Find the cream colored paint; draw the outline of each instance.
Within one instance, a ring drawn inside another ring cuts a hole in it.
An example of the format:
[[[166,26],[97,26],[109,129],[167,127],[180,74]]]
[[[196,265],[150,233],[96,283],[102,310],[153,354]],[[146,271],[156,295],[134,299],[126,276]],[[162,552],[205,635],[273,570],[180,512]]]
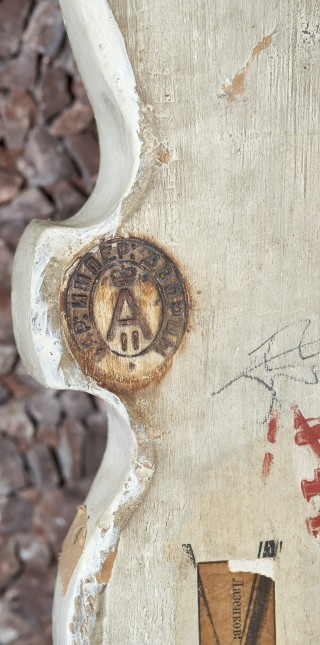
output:
[[[14,295],[16,330],[20,351],[29,369],[49,386],[87,389],[109,401],[110,443],[86,505],[92,522],[87,543],[65,597],[61,596],[58,579],[55,606],[55,642],[61,645],[96,643],[107,645],[195,645],[198,641],[197,572],[182,545],[191,544],[197,562],[220,560],[255,561],[260,541],[276,539],[284,544],[274,564],[277,643],[313,645],[319,641],[319,540],[308,533],[305,521],[319,512],[319,496],[308,502],[301,493],[301,479],[312,480],[319,461],[309,446],[296,446],[292,404],[297,404],[305,417],[320,417],[320,388],[314,376],[319,368],[319,234],[320,10],[315,2],[290,0],[263,2],[164,0],[111,0],[110,5],[123,36],[140,95],[142,154],[136,186],[120,207],[121,198],[130,190],[137,169],[136,161],[124,169],[123,184],[114,186],[115,214],[104,224],[105,211],[98,197],[91,202],[96,225],[90,230],[89,205],[81,216],[81,228],[63,227],[35,224],[26,232],[16,261]],[[191,333],[161,382],[131,396],[123,406],[84,377],[67,352],[54,304],[66,265],[81,247],[105,232],[111,233],[151,236],[176,257],[192,289]],[[97,62],[104,47],[96,50],[95,33],[99,44],[108,44],[110,13],[103,0],[63,0],[62,5],[80,67],[94,103],[104,83],[113,83],[115,62],[127,56],[117,46],[95,78],[80,61],[87,35]],[[252,351],[285,326],[273,343],[280,352],[314,341],[315,356],[303,361],[298,351],[286,355],[284,367],[275,361],[277,404],[281,409],[276,444],[266,441],[271,392],[260,382],[271,375],[260,365],[252,375]],[[106,590],[94,582],[94,575],[118,542],[117,555]],[[250,64],[243,88],[231,101],[221,87],[246,68]],[[127,131],[135,138],[137,107],[133,100],[126,114]],[[274,455],[269,477],[262,478],[263,458],[268,451]],[[124,95],[135,96],[131,71],[123,84]],[[129,482],[131,493],[124,524],[121,509]],[[108,146],[109,122],[100,133],[101,146]],[[103,166],[97,191],[103,196],[103,174],[111,170]],[[122,109],[123,95],[114,94],[118,109]],[[138,149],[136,137],[132,146],[134,160]],[[156,469],[147,492],[153,470],[153,451]],[[138,427],[144,440],[136,442]],[[160,155],[169,150],[165,163]]]

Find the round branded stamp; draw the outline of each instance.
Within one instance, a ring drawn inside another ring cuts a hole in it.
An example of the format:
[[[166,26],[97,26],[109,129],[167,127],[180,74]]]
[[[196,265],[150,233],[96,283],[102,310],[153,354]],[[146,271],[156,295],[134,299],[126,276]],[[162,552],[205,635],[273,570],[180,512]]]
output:
[[[67,341],[71,351],[85,373],[91,376],[101,385],[120,392],[145,385],[163,373],[180,345],[188,324],[188,295],[183,277],[172,258],[155,244],[145,239],[132,237],[126,238],[102,239],[69,269],[64,282],[63,293],[65,319],[64,324]]]

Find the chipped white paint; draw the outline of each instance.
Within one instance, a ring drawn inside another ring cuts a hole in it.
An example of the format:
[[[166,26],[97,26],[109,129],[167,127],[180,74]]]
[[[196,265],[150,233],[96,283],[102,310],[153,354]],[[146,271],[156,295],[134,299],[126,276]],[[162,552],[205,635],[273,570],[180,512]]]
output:
[[[80,645],[92,642],[96,623],[96,617],[99,606],[99,597],[106,586],[97,582],[96,576],[100,571],[104,562],[117,547],[121,530],[148,486],[154,470],[152,450],[149,439],[142,430],[135,428],[135,432],[131,432],[128,418],[122,406],[118,404],[118,411],[108,408],[108,448],[85,503],[88,517],[87,534],[85,549],[79,560],[66,594],[62,592],[60,575],[58,576],[55,597],[53,630],[54,642],[60,645],[67,643]]]
[[[282,540],[283,548],[275,564],[277,642],[313,645],[319,640],[320,622],[318,585],[320,564],[319,534],[308,530],[306,522],[319,516],[320,495],[304,496],[302,482],[312,481],[319,466],[318,440],[309,440],[320,414],[319,355],[319,257],[320,49],[317,9],[311,1],[266,2],[159,0],[113,0],[109,1],[125,40],[128,58],[107,4],[101,0],[63,0],[62,6],[80,68],[96,111],[102,148],[107,147],[95,196],[76,219],[63,226],[33,223],[24,236],[16,259],[13,296],[16,335],[21,353],[29,371],[47,386],[89,390],[108,401],[111,438],[107,452],[87,502],[90,521],[87,543],[65,598],[61,596],[58,579],[55,609],[56,644],[61,645],[143,645],[195,645],[199,638],[197,572],[183,545],[191,545],[196,562],[227,561],[246,562],[255,567],[260,540]],[[102,233],[116,233],[150,236],[174,254],[191,287],[193,304],[189,336],[163,381],[128,397],[126,410],[109,392],[103,392],[84,376],[66,349],[58,309],[58,291],[68,260]],[[118,541],[117,555],[106,590],[94,582],[95,569]],[[141,100],[141,160],[138,172],[138,104],[128,57],[131,62]],[[124,115],[111,123],[110,102],[106,106],[106,129],[100,103],[104,88],[113,102],[112,114]],[[150,440],[146,461],[137,428]],[[138,506],[139,495],[147,489],[153,470],[153,449],[157,466],[150,487]],[[127,490],[130,501],[122,517]]]
[[[58,303],[61,281],[70,258],[93,239],[102,234],[113,235],[119,225],[120,207],[123,200],[132,190],[139,169],[140,151],[138,102],[133,74],[120,33],[109,8],[103,0],[70,2],[62,0],[61,4],[75,56],[93,106],[100,137],[100,172],[94,192],[79,213],[64,223],[32,222],[21,239],[15,260],[13,279],[13,307],[15,335],[20,354],[29,372],[45,386],[53,388],[70,388],[87,391],[106,401],[108,412],[108,448],[85,504],[89,516],[85,551],[78,563],[66,595],[62,594],[60,578],[58,577],[55,598],[54,627],[54,642],[59,645],[89,643],[95,623],[95,613],[91,610],[97,606],[99,594],[103,586],[97,584],[96,577],[109,553],[116,548],[120,531],[148,485],[153,472],[152,452],[143,430],[132,429],[126,410],[116,396],[103,390],[82,373],[67,352],[63,336]],[[76,617],[77,598],[80,611]],[[74,625],[74,634],[69,628]]]
[[[253,560],[233,560],[228,562],[229,570],[234,573],[241,572],[257,573],[258,574],[263,575],[272,579],[275,580],[275,563],[274,559],[270,558],[261,558]]]
[[[140,152],[138,98],[136,94],[133,74],[120,33],[109,8],[104,0],[95,0],[94,4],[83,0],[75,3],[68,0],[62,0],[60,4],[64,14],[79,69],[85,82],[94,111],[100,138],[100,170],[96,186],[89,200],[75,216],[60,224],[40,221],[34,221],[29,225],[20,242],[15,261],[13,285],[14,330],[19,352],[30,373],[47,387],[86,387],[86,380],[82,379],[75,365],[69,367],[66,381],[66,371],[61,366],[61,359],[65,351],[57,308],[48,304],[58,302],[61,282],[68,260],[91,240],[102,234],[113,235],[119,225],[120,204],[132,188],[138,173]]]

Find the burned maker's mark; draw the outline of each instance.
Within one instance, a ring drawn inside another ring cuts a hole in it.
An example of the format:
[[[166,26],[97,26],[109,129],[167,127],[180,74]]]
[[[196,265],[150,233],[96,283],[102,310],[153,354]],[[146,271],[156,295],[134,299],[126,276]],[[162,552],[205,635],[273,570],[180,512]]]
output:
[[[67,274],[64,287],[65,333],[70,349],[85,372],[97,380],[101,385],[123,391],[148,384],[156,375],[162,375],[181,343],[188,323],[188,297],[184,279],[176,264],[170,256],[154,243],[140,238],[125,238],[103,239],[80,258]]]

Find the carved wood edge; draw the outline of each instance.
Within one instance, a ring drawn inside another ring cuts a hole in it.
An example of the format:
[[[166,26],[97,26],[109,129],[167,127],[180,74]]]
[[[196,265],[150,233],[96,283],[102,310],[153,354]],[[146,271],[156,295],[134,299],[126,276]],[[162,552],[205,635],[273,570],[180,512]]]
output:
[[[100,605],[100,597],[110,578],[121,530],[145,493],[154,472],[154,456],[151,442],[141,420],[129,414],[114,392],[127,392],[160,377],[170,363],[183,338],[187,326],[189,302],[185,282],[174,260],[152,241],[145,239],[118,239],[114,237],[124,216],[128,216],[150,175],[154,149],[147,145],[142,155],[141,127],[147,142],[149,125],[144,126],[133,74],[119,30],[106,0],[59,0],[73,52],[95,114],[100,142],[100,171],[94,191],[80,211],[67,221],[60,223],[32,221],[25,231],[16,253],[13,277],[13,312],[15,337],[20,355],[29,373],[45,387],[86,391],[105,400],[108,420],[108,445],[100,467],[87,498],[79,509],[63,546],[56,585],[53,616],[53,639],[57,645],[86,645],[92,640]],[[113,306],[105,308],[106,297]]]

